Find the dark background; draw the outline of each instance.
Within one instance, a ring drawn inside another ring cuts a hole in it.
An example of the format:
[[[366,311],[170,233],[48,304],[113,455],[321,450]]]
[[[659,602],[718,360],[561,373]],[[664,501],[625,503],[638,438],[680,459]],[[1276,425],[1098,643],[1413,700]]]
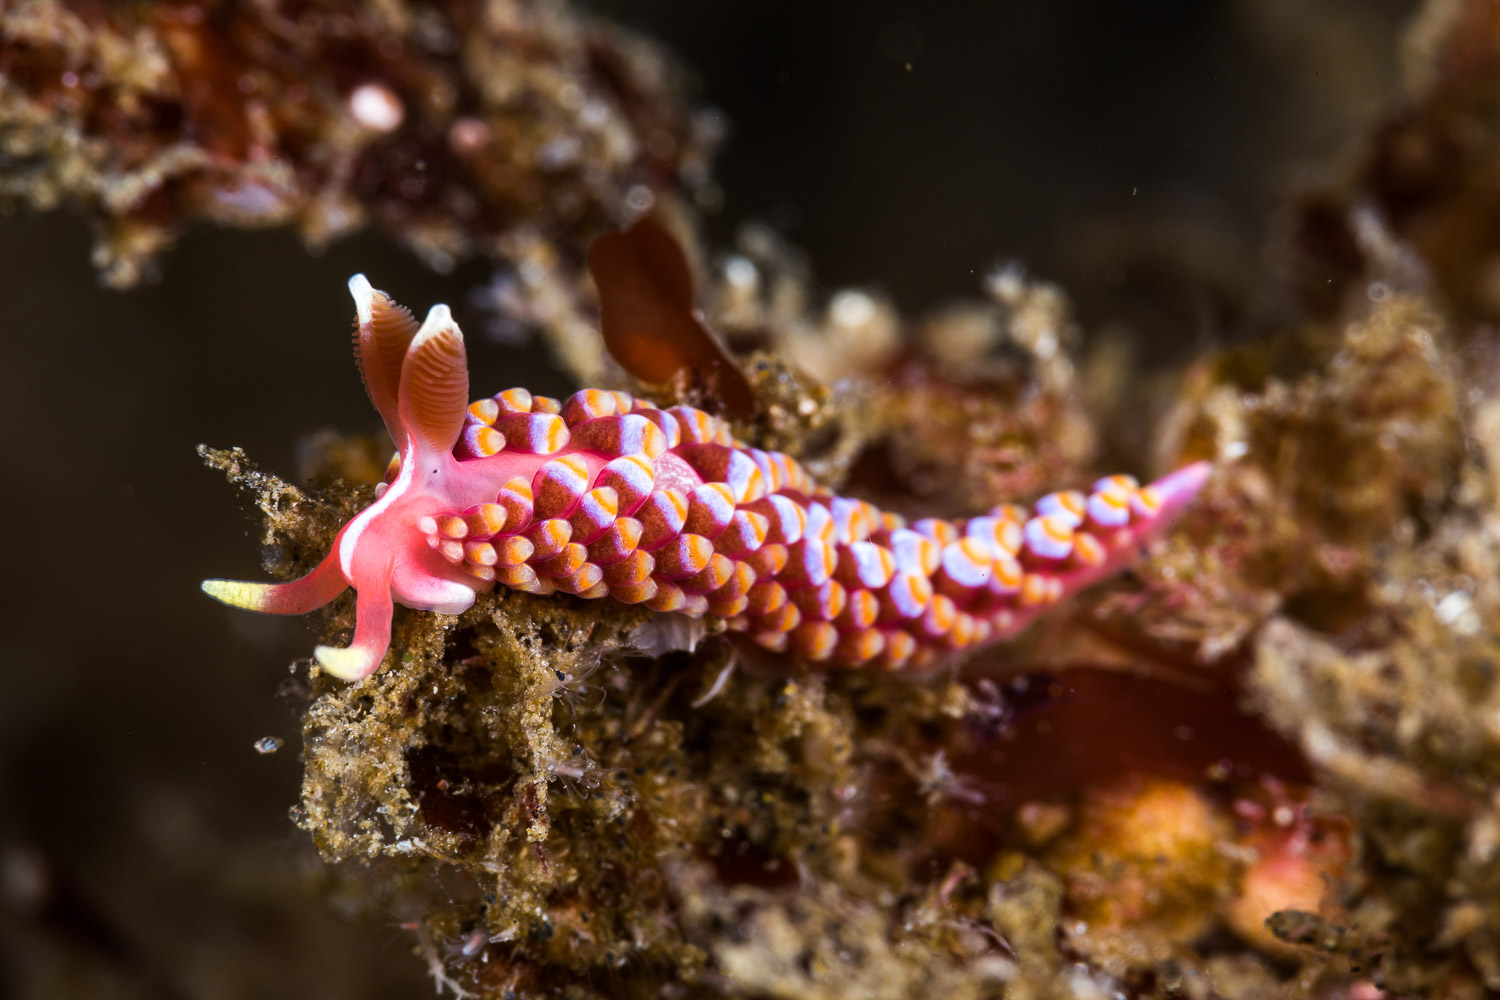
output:
[[[489,273],[479,261],[440,277],[376,237],[352,238],[311,259],[290,234],[195,230],[163,262],[161,283],[122,294],[99,289],[89,265],[86,225],[66,214],[0,221],[0,407],[3,546],[0,731],[0,949],[0,996],[10,978],[36,993],[48,975],[166,981],[189,996],[430,996],[393,908],[362,928],[302,892],[318,871],[286,815],[299,785],[296,706],[278,694],[292,659],[310,654],[308,625],[224,610],[196,592],[202,576],[260,577],[254,531],[220,477],[197,464],[194,444],[241,445],[268,469],[293,474],[297,439],[320,426],[356,431],[378,427],[349,358],[347,276],[359,269],[418,311],[445,299],[471,332],[483,328],[468,295]],[[698,100],[722,110],[732,127],[717,170],[725,201],[709,232],[722,248],[744,220],[767,220],[805,249],[824,288],[850,283],[887,289],[906,310],[977,292],[985,268],[1012,257],[1066,286],[1090,328],[1116,322],[1138,338],[1241,335],[1280,197],[1292,183],[1330,165],[1397,86],[1397,33],[1409,0],[1054,0],[945,4],[617,1],[594,8],[662,41],[696,72]],[[470,332],[474,386],[570,389],[541,353],[489,343]],[[28,908],[28,879],[40,869],[70,880],[92,931]],[[278,755],[258,756],[251,743],[270,734],[289,741]],[[1154,273],[1176,267],[1195,280],[1154,285]]]

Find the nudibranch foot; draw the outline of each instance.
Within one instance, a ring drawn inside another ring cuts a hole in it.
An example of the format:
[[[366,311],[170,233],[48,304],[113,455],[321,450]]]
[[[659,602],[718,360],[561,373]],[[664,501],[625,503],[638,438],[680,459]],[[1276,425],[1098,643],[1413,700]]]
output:
[[[393,604],[456,615],[497,584],[539,595],[561,592],[700,617],[713,614],[747,642],[815,666],[930,669],[982,644],[1015,635],[1046,609],[1127,564],[1204,486],[1212,467],[1200,461],[1145,487],[1126,475],[1101,478],[1090,491],[1053,492],[1030,508],[1003,504],[975,518],[913,521],[822,489],[795,459],[738,442],[727,424],[692,406],[661,407],[623,392],[585,389],[562,402],[514,388],[470,403],[464,341],[446,306],[435,306],[420,327],[408,312],[358,274],[348,284],[356,302],[356,353],[366,386],[399,449],[376,500],[344,527],[327,559],[304,579],[276,586],[207,580],[204,591],[227,604],[276,613],[300,613],[324,604],[348,585],[357,590],[355,632],[349,648],[318,646],[315,659],[330,674],[354,681],[377,670],[390,644]]]

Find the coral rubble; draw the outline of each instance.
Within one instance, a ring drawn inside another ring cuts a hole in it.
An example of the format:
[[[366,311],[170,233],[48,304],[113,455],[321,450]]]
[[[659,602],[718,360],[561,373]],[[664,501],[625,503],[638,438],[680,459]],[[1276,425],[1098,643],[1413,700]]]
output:
[[[154,273],[154,258],[192,223],[204,221],[239,227],[295,226],[313,248],[367,224],[377,225],[441,270],[475,254],[516,263],[560,245],[565,262],[594,234],[646,209],[660,196],[690,192],[705,183],[714,127],[685,110],[674,69],[647,43],[560,4],[499,0],[440,5],[323,1],[301,4],[71,4],[55,0],[18,0],[0,18],[0,198],[40,209],[72,205],[88,215],[96,229],[95,260],[106,282],[124,287]]]

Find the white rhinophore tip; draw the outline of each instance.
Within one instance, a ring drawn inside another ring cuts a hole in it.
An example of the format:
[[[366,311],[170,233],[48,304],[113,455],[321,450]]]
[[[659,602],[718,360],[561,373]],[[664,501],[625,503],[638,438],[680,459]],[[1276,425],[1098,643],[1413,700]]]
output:
[[[358,321],[362,327],[369,325],[372,321],[374,289],[364,274],[358,273],[349,278],[348,287],[356,305]]]
[[[454,333],[459,333],[448,306],[440,303],[431,307],[413,342],[413,347],[424,338],[440,335],[451,328]]]

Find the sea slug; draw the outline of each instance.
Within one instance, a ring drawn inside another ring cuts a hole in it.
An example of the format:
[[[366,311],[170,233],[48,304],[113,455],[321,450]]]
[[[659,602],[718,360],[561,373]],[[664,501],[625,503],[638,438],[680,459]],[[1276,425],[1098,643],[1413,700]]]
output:
[[[434,306],[420,327],[409,312],[358,274],[348,282],[357,307],[357,358],[368,391],[400,450],[375,501],[341,529],[328,556],[311,573],[293,582],[267,584],[211,579],[201,584],[205,593],[230,606],[278,614],[306,614],[354,586],[357,624],[349,647],[317,646],[315,658],[330,674],[354,681],[378,669],[390,643],[393,600],[415,609],[457,615],[496,584],[537,594],[561,592],[694,616],[714,615],[754,644],[810,664],[895,670],[931,667],[966,649],[1014,635],[1047,607],[1121,567],[1203,486],[1211,467],[1200,461],[1145,487],[1125,475],[1102,479],[1088,492],[1053,492],[1028,510],[1008,504],[964,520],[906,520],[859,499],[830,494],[791,457],[746,446],[719,419],[689,406],[662,408],[624,392],[584,389],[562,402],[515,388],[470,403],[464,339],[445,305]]]

